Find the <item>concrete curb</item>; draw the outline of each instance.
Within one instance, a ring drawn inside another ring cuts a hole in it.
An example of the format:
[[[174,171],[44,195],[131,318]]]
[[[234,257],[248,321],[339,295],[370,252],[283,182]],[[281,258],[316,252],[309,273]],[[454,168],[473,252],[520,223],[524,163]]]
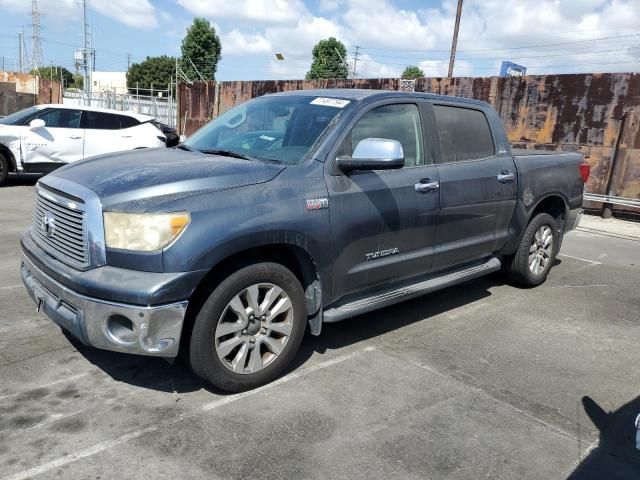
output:
[[[583,215],[577,228],[578,231],[603,235],[630,240],[640,241],[640,223],[612,218],[605,219],[590,215]]]

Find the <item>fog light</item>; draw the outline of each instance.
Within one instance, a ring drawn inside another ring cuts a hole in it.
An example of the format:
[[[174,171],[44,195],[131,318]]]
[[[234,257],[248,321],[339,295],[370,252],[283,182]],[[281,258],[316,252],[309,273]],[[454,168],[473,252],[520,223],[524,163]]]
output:
[[[109,317],[107,321],[107,330],[111,338],[118,343],[123,343],[130,344],[136,342],[137,339],[135,329],[133,322],[123,315],[116,314]]]

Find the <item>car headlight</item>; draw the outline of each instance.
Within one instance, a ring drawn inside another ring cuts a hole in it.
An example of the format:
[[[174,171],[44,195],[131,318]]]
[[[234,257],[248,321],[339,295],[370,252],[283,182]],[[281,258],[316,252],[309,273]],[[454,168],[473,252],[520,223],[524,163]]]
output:
[[[144,214],[109,212],[103,212],[104,222],[106,247],[113,248],[138,251],[152,251],[161,249],[168,245],[179,236],[189,223],[191,216],[186,212],[151,214]]]

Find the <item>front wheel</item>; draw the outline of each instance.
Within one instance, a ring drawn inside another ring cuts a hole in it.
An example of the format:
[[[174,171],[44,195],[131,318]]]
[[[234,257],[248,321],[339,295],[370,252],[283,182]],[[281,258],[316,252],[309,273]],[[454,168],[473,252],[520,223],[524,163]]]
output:
[[[300,283],[293,273],[282,265],[274,263],[259,263],[240,269],[228,277],[210,294],[195,319],[189,347],[189,358],[191,366],[195,373],[215,386],[227,391],[236,392],[254,388],[275,379],[291,361],[299,347],[306,328],[306,307],[304,291]]]
[[[559,238],[558,229],[555,219],[547,213],[540,213],[531,220],[524,233],[517,251],[514,256],[506,260],[507,273],[510,279],[524,286],[536,286],[544,282],[554,262],[559,246]]]

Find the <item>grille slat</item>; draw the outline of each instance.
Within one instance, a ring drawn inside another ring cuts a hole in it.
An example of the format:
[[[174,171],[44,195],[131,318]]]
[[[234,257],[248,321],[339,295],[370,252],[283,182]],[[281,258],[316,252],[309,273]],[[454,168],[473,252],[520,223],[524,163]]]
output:
[[[81,247],[85,246],[84,245],[84,237],[82,233],[78,233],[76,229],[71,228],[67,225],[65,225],[60,222],[58,222],[55,228],[63,231],[68,240],[70,240],[76,243]],[[41,221],[44,212],[34,211],[33,219],[34,223]]]
[[[64,257],[69,258],[79,263],[83,263],[83,256],[76,254],[73,250],[69,250],[69,249],[60,244],[55,244],[44,237],[40,233],[36,233],[37,238],[51,249],[55,250],[59,254],[63,255]]]
[[[88,267],[89,263],[85,217],[85,212],[71,208],[62,203],[58,203],[38,193],[33,212],[32,237],[39,246],[56,258],[75,267]],[[43,226],[43,220],[46,214],[53,219],[53,233],[48,236]]]
[[[81,226],[83,222],[83,218],[82,213],[79,217],[77,216],[71,215],[62,210],[58,207],[54,207],[50,205],[45,204],[35,206],[43,213],[46,210],[50,211],[55,214],[55,215],[65,219],[67,222],[75,224]]]

